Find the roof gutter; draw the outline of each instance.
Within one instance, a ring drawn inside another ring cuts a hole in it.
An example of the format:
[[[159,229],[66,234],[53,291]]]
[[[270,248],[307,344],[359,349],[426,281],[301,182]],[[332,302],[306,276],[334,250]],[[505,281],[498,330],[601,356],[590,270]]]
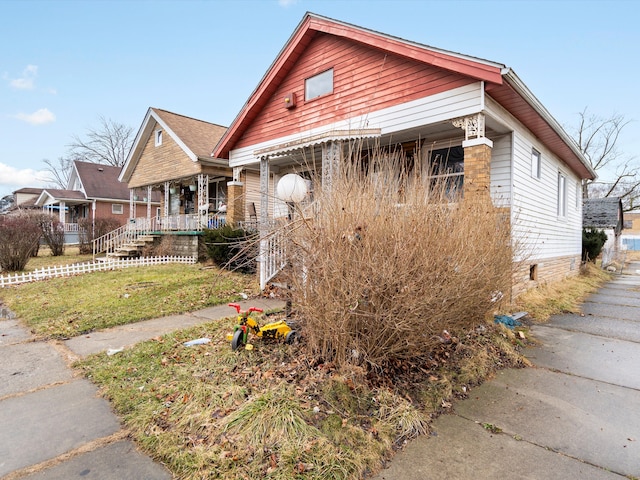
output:
[[[201,163],[220,167],[224,167],[229,168],[229,161],[230,160],[213,157],[207,157],[199,156],[198,159]]]
[[[583,155],[573,138],[566,133],[566,132],[556,120],[525,85],[510,67],[505,67],[502,71],[502,75],[512,88],[528,103],[532,106],[560,137],[576,156],[593,177],[596,178],[597,174]]]

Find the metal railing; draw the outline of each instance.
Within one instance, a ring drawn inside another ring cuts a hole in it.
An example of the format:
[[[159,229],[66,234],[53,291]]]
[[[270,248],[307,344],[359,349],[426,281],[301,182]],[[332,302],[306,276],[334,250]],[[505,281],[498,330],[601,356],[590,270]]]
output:
[[[113,252],[118,248],[137,239],[138,236],[159,233],[177,231],[201,231],[206,228],[218,228],[224,225],[226,221],[226,215],[222,214],[210,214],[206,217],[202,218],[197,214],[184,214],[180,215],[172,215],[165,217],[155,217],[149,218],[143,217],[132,219],[126,224],[98,238],[93,241],[93,255],[105,252]]]

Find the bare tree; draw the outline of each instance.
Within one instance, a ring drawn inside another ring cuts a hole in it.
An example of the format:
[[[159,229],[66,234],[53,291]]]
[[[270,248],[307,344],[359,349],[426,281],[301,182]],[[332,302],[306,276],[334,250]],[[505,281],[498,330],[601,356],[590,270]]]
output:
[[[72,143],[68,145],[70,154],[74,159],[115,166],[123,166],[125,162],[133,141],[133,128],[115,122],[100,116],[100,125],[98,129],[90,128],[84,138],[74,135]]]
[[[622,114],[615,114],[608,118],[600,117],[596,115],[589,114],[586,108],[579,114],[580,120],[575,131],[575,139],[581,151],[591,166],[598,174],[603,176],[604,180],[584,180],[582,185],[584,198],[602,198],[612,196],[621,197],[625,211],[631,210],[640,203],[640,166],[634,161],[634,157],[630,157],[619,150],[618,143],[621,133],[630,122]],[[608,173],[606,178],[604,172]]]
[[[62,189],[67,189],[73,166],[74,160],[117,166],[123,166],[133,142],[133,129],[100,116],[99,120],[101,125],[97,128],[90,128],[83,139],[77,135],[73,136],[66,155],[58,158],[57,162],[46,159],[42,161],[48,166],[45,170],[49,175],[46,180],[50,182],[52,186]]]
[[[57,163],[47,159],[42,160],[48,166],[44,170],[49,174],[45,181],[48,181],[52,187],[63,189],[67,189],[72,167],[72,161],[70,157],[59,157]]]

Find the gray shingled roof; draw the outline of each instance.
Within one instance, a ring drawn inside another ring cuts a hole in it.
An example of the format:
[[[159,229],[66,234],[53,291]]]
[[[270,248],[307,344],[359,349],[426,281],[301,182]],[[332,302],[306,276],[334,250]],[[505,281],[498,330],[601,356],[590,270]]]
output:
[[[589,199],[585,199],[583,203],[583,227],[588,228],[595,228],[606,229],[604,228],[622,229],[623,220],[622,207],[621,201],[619,197],[606,197],[608,198]]]

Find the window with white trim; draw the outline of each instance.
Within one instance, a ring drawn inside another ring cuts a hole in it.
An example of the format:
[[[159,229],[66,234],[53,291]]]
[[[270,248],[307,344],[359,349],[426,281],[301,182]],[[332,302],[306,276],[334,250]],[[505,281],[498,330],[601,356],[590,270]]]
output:
[[[307,101],[333,92],[333,68],[330,69],[309,78],[305,79],[305,100]]]
[[[156,147],[162,145],[162,138],[163,134],[162,130],[157,130],[155,133],[155,145]]]
[[[122,204],[112,204],[112,214],[123,214],[124,209]]]
[[[562,218],[566,217],[567,211],[567,179],[565,174],[561,172],[558,172],[558,201],[557,210],[558,216]]]
[[[532,148],[531,155],[531,159],[532,177],[540,179],[541,177],[542,170],[541,157],[541,153],[534,148]]]

